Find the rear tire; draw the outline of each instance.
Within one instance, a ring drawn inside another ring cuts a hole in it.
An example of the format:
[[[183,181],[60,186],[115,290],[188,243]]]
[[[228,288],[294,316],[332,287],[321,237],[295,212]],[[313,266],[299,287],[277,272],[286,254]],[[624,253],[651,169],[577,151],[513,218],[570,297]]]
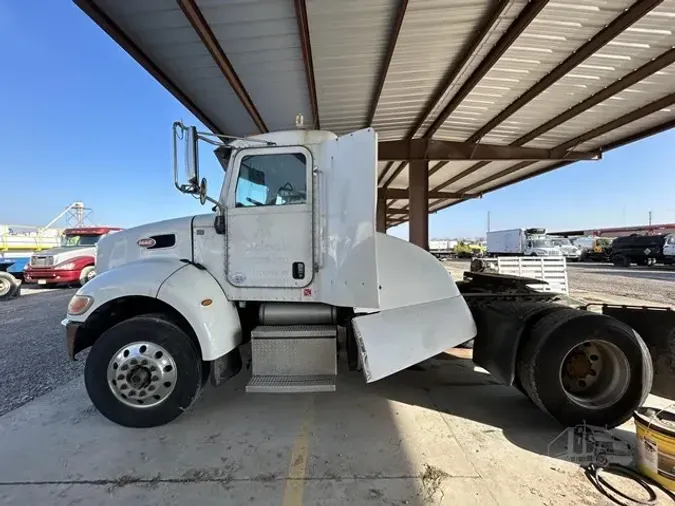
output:
[[[641,405],[651,389],[653,378],[653,368],[651,358],[646,345],[635,331],[619,321],[604,315],[569,309],[554,312],[540,319],[532,328],[529,339],[518,357],[517,374],[524,391],[538,407],[567,427],[583,423],[600,426],[614,427],[629,419],[635,409]],[[591,355],[584,355],[584,350],[591,350]]]
[[[616,255],[612,257],[612,262],[614,266],[627,268],[625,267],[630,267],[631,262],[630,258],[626,256],[621,254]]]
[[[120,322],[103,333],[95,342],[88,356],[85,368],[85,386],[94,406],[109,420],[127,427],[151,427],[165,424],[173,420],[190,407],[198,397],[202,384],[202,363],[198,352],[190,336],[173,323],[157,315],[143,315]],[[143,355],[142,346],[149,350],[162,350],[152,355]],[[136,382],[136,373],[145,376],[145,382]],[[136,356],[139,360],[137,364],[127,362]],[[133,350],[141,350],[137,356]],[[126,350],[132,350],[132,354],[126,354]]]

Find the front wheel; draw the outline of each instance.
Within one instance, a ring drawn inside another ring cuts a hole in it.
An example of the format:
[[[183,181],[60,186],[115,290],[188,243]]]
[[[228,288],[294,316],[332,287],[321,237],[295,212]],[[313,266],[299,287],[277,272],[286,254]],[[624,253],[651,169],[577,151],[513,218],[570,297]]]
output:
[[[96,273],[95,272],[95,266],[87,266],[82,269],[80,274],[79,281],[80,286],[84,286],[88,282],[95,277]]]
[[[85,366],[85,386],[94,405],[106,418],[121,425],[129,427],[149,427],[163,425],[175,419],[192,404],[199,394],[202,383],[202,363],[195,346],[189,336],[177,326],[158,315],[142,315],[119,323],[104,332],[93,345]]]
[[[19,286],[18,281],[10,273],[4,272],[0,272],[0,300],[8,299],[14,296]]]

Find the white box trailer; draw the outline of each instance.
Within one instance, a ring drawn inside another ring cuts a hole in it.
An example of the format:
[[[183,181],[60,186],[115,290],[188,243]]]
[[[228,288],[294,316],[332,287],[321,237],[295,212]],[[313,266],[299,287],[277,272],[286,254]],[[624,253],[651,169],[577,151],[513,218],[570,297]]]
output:
[[[505,256],[509,255],[532,256],[561,256],[562,252],[558,247],[554,246],[550,239],[545,235],[545,229],[509,229],[511,230],[494,231],[488,232],[486,237],[487,245],[487,254],[490,256]]]
[[[146,427],[168,423],[190,407],[209,378],[214,386],[248,370],[243,363],[250,356],[252,373],[246,392],[324,392],[336,389],[336,374],[350,374],[336,364],[344,356],[349,370],[362,370],[366,383],[374,382],[474,338],[474,361],[507,386],[516,383],[540,408],[567,426],[579,423],[614,426],[628,419],[648,394],[652,383],[650,356],[639,334],[616,319],[551,303],[553,295],[535,292],[522,278],[474,273],[471,282],[456,283],[434,256],[408,242],[376,232],[377,134],[370,128],[339,137],[326,131],[297,130],[264,134],[242,139],[214,136],[174,123],[174,176],[177,189],[214,205],[212,212],[146,224],[104,237],[97,246],[97,275],[71,298],[64,323],[69,357],[90,347],[85,368],[85,386],[94,405],[108,418],[125,426]],[[208,196],[206,179],[199,179],[197,149],[199,139],[207,142],[224,168],[221,190]],[[188,182],[178,182],[179,151],[184,151]],[[602,368],[593,365],[601,356]]]

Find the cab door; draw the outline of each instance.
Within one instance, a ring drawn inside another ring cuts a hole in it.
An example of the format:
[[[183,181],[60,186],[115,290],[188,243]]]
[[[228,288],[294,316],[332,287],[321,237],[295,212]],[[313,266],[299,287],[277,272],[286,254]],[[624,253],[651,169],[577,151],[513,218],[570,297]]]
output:
[[[235,287],[248,288],[300,288],[310,284],[313,277],[313,258],[312,193],[311,177],[312,157],[310,151],[301,146],[241,149],[237,153],[232,164],[233,171],[227,198],[227,244],[226,261],[227,281]]]

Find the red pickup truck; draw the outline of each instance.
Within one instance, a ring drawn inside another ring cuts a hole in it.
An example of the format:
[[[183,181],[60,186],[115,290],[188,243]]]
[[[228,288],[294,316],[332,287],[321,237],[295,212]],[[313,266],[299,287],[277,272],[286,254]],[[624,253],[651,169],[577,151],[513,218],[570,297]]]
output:
[[[123,229],[116,227],[84,227],[78,228],[64,229],[60,247],[34,253],[24,271],[24,280],[28,283],[36,283],[41,285],[52,284],[76,284],[83,285],[95,276],[96,243],[104,236]]]

